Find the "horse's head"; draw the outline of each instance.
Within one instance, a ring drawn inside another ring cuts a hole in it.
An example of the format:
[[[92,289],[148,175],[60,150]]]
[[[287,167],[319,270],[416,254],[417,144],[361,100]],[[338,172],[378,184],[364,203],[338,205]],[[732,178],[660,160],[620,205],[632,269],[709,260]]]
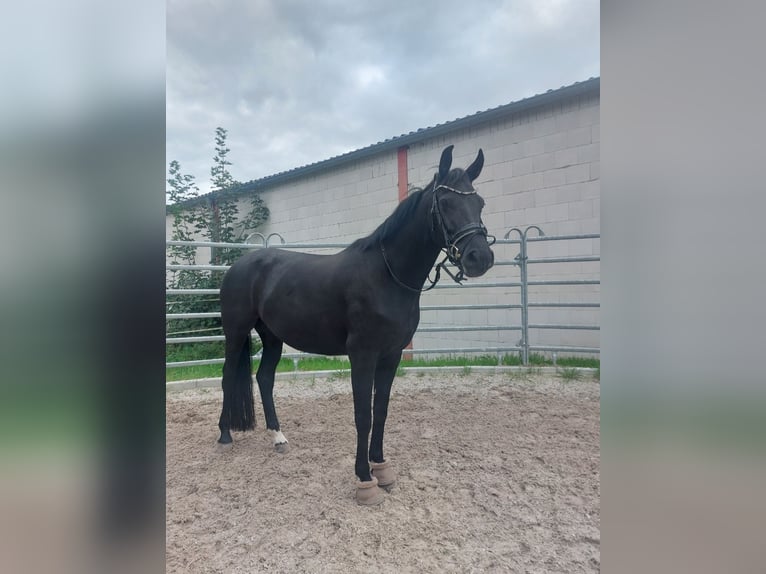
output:
[[[432,206],[431,211],[436,241],[446,250],[451,262],[459,268],[461,272],[470,277],[478,277],[487,272],[494,262],[494,255],[490,247],[496,239],[487,232],[481,220],[481,212],[485,203],[471,184],[479,175],[483,167],[484,157],[481,148],[473,163],[466,169],[451,169],[453,145],[443,149],[440,161],[439,170],[434,179]]]

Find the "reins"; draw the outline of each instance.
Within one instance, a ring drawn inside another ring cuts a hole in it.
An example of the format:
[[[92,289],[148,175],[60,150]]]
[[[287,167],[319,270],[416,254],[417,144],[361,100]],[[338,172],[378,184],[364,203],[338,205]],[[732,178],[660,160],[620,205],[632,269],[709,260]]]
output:
[[[432,229],[435,229],[435,221],[438,221],[444,240],[444,245],[441,249],[445,254],[444,259],[435,266],[436,275],[433,279],[426,277],[432,283],[427,287],[418,289],[410,286],[401,281],[394,272],[389,262],[381,238],[380,247],[384,262],[390,275],[399,286],[407,290],[418,294],[433,289],[440,279],[441,268],[457,283],[461,285],[465,278],[461,260],[463,256],[457,244],[462,240],[476,234],[483,235],[491,247],[497,239],[493,236],[489,235],[486,228],[482,222],[472,222],[462,227],[450,237],[440,211],[436,191],[443,189],[462,195],[472,195],[477,194],[477,190],[464,191],[453,188],[443,184],[436,185],[437,174],[435,175],[432,193],[431,220]],[[446,267],[447,260],[458,268],[458,272],[454,274]]]
[[[425,288],[414,288],[406,284],[399,279],[394,272],[387,258],[385,249],[381,240],[380,247],[384,262],[389,273],[396,283],[401,287],[409,291],[420,294],[420,293],[428,291],[432,289],[440,279],[440,268],[444,267],[445,271],[454,279],[454,275],[445,268],[444,264],[447,259],[447,257],[440,263],[436,267],[436,276],[432,280],[429,276],[426,280],[431,282],[431,285]]]

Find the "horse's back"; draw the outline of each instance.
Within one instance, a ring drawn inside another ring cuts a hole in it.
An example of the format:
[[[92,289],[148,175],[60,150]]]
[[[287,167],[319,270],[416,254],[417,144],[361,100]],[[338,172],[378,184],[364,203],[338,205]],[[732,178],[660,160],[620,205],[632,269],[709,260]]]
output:
[[[226,273],[221,288],[222,319],[225,331],[227,324],[254,326],[259,319],[279,338],[295,348],[323,354],[344,354],[346,335],[346,288],[349,278],[342,277],[343,259],[337,257],[288,251],[276,248],[265,248],[248,253],[235,262]]]
[[[264,248],[245,254],[232,265],[225,275],[222,284],[221,290],[243,292],[241,291],[255,292],[260,296],[272,291],[293,289],[302,284],[309,286],[315,282],[334,277],[334,268],[332,256],[289,251],[276,248]]]

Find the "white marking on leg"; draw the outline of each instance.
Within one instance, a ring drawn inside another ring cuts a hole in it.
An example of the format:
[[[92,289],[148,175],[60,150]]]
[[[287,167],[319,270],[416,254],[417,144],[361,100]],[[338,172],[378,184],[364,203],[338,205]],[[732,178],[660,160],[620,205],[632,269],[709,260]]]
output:
[[[288,441],[281,431],[274,430],[268,429],[272,436],[273,443],[275,446],[279,444],[287,443]]]

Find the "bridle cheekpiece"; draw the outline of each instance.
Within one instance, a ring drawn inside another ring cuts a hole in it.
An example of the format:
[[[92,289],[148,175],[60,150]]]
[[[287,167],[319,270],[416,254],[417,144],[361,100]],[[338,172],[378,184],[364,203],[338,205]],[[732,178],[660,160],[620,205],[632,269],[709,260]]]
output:
[[[402,282],[395,274],[389,262],[382,241],[380,246],[384,262],[391,276],[397,284],[411,292],[420,293],[430,290],[439,282],[441,268],[459,285],[466,278],[462,264],[462,254],[458,246],[459,242],[473,235],[483,235],[489,246],[494,244],[496,240],[495,236],[489,235],[482,221],[469,223],[450,235],[442,217],[437,196],[437,191],[442,189],[462,195],[473,195],[478,193],[475,189],[467,191],[459,190],[443,184],[437,184],[437,176],[435,174],[432,193],[431,219],[432,231],[436,232],[437,222],[445,244],[440,248],[446,253],[444,259],[435,266],[436,275],[433,279],[428,278],[431,284],[425,288],[414,288]],[[452,273],[445,265],[448,260],[458,268],[458,273]]]
[[[445,253],[445,259],[437,265],[437,282],[439,268],[443,268],[448,275],[457,283],[461,283],[465,278],[462,262],[462,254],[458,245],[459,242],[473,235],[483,235],[489,246],[494,244],[497,239],[489,234],[482,221],[469,223],[450,235],[442,217],[436,192],[442,189],[461,195],[477,195],[477,190],[459,190],[444,184],[437,184],[437,174],[434,178],[431,212],[432,218],[432,228],[435,232],[437,223],[444,241],[442,249]],[[447,259],[458,268],[457,274],[453,274],[446,266]]]

